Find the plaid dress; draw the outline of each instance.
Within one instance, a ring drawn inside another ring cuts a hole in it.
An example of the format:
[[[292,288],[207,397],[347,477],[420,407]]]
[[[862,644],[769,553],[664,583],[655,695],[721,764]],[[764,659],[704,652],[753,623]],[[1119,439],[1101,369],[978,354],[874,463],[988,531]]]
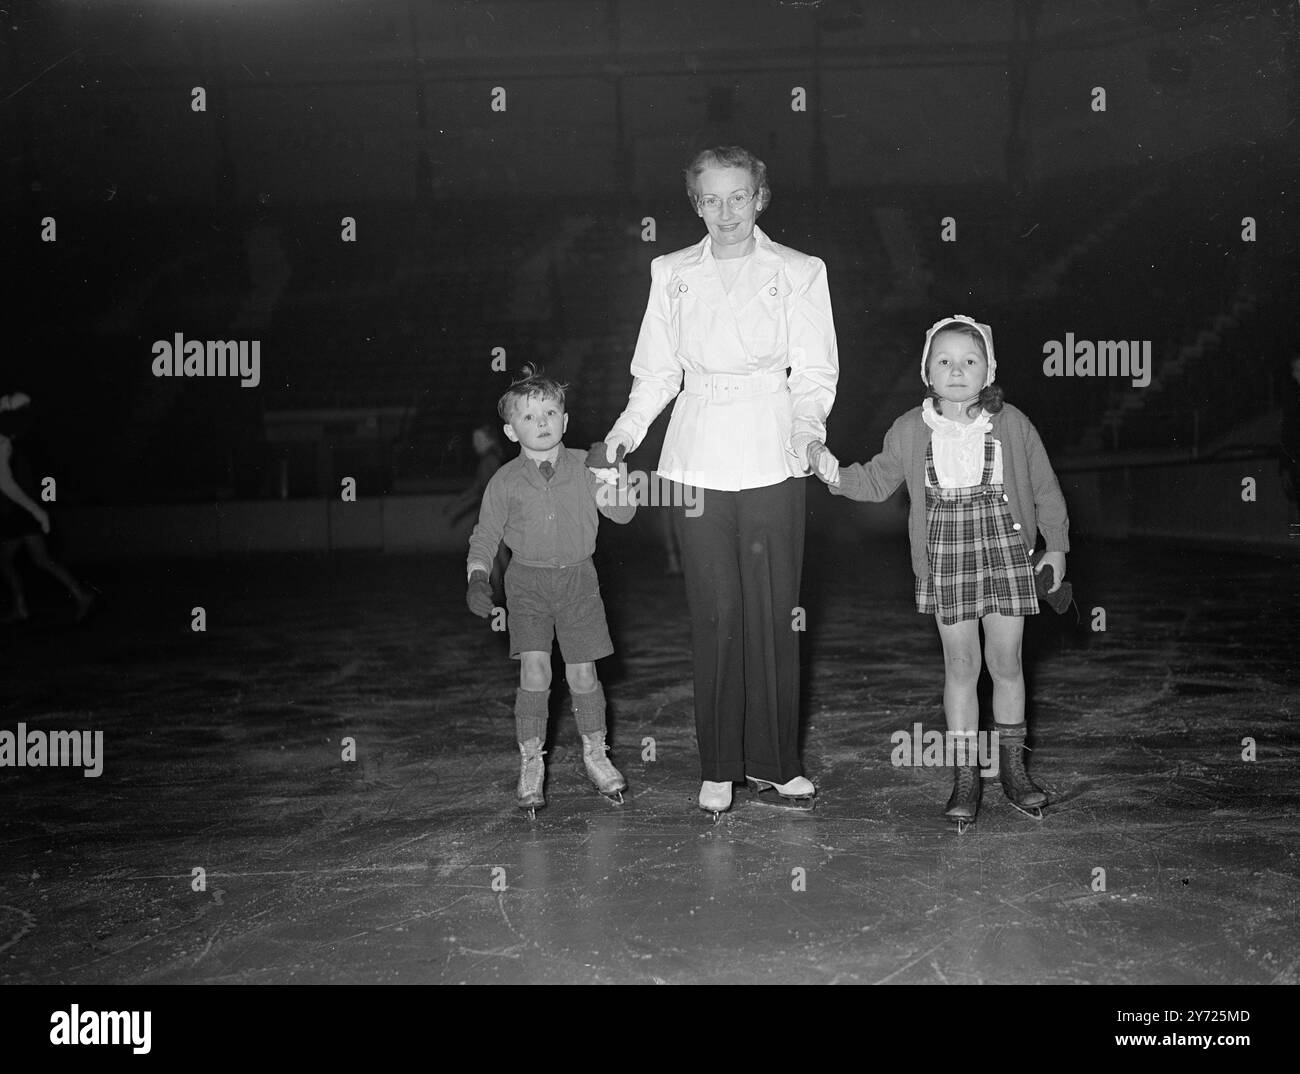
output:
[[[957,489],[941,489],[934,467],[932,444],[925,450],[928,485],[925,490],[927,521],[927,541],[930,575],[916,580],[915,590],[918,613],[937,614],[945,626],[995,613],[1008,616],[1038,614],[1038,604],[1030,551],[1020,533],[1014,530],[1001,484],[992,484],[995,446],[991,436],[986,436],[983,474],[980,485]]]

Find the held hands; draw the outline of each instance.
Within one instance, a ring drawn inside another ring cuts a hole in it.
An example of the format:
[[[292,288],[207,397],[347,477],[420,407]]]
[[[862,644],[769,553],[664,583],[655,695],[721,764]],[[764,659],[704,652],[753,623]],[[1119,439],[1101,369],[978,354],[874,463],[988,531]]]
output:
[[[471,612],[482,618],[490,618],[494,605],[491,588],[487,574],[481,570],[475,570],[470,577],[467,590],[467,604]]]
[[[828,485],[834,486],[839,484],[839,461],[821,441],[814,441],[809,444],[808,451],[808,462],[821,480]]]
[[[625,435],[611,431],[604,441],[592,445],[587,458],[587,466],[592,469],[597,479],[608,485],[617,485],[620,474],[620,467],[623,457],[630,448],[630,443]]]
[[[1036,574],[1041,573],[1046,566],[1052,566],[1054,583],[1047,592],[1054,593],[1060,588],[1065,577],[1066,569],[1066,556],[1064,551],[1046,551],[1034,569]]]

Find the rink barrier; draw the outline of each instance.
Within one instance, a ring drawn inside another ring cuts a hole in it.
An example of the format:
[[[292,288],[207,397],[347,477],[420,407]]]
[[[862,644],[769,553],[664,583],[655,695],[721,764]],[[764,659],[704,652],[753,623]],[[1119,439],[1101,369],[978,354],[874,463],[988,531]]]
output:
[[[71,563],[158,558],[204,558],[251,553],[342,550],[445,553],[465,553],[475,513],[450,526],[442,510],[455,496],[433,493],[366,498],[350,503],[304,500],[231,501],[151,506],[57,508],[52,514],[59,549]],[[1292,526],[1275,459],[1263,456],[1235,459],[1067,459],[1056,464],[1074,535],[1115,539],[1150,538],[1255,552],[1300,552],[1300,526]],[[819,489],[809,488],[808,532],[835,539],[905,536],[907,515],[902,491],[882,505],[847,503]],[[634,525],[614,536],[619,540],[653,541],[655,531],[647,518],[639,517]],[[1254,500],[1243,500],[1243,480],[1254,478]]]

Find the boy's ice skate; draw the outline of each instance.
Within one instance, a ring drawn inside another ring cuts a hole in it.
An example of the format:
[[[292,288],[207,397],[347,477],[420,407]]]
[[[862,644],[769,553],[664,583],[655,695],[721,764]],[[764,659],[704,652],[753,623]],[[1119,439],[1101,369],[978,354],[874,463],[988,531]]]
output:
[[[755,802],[765,805],[802,811],[811,811],[814,807],[815,786],[802,775],[782,785],[747,775],[746,780]],[[777,795],[763,798],[762,793],[773,789]]]
[[[527,812],[530,820],[536,818],[536,810],[544,807],[546,803],[543,791],[545,772],[544,752],[540,739],[535,738],[519,744],[521,759],[520,775],[517,787],[517,806]]]
[[[698,800],[700,809],[711,814],[715,825],[720,819],[721,814],[730,810],[733,800],[732,783],[728,781],[716,782],[703,780]]]
[[[589,735],[582,734],[584,767],[590,780],[600,794],[619,805],[624,804],[623,791],[627,789],[626,780],[610,761],[606,755],[608,749],[603,732]]]

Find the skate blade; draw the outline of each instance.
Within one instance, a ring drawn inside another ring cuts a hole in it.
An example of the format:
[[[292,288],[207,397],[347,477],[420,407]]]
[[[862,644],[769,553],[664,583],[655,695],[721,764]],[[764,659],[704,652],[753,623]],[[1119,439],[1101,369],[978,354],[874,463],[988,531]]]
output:
[[[974,825],[975,821],[973,818],[962,818],[952,818],[955,822],[958,836],[964,835],[968,829]]]
[[[1030,807],[1022,807],[1014,802],[1010,802],[1012,808],[1031,819],[1041,822],[1043,820],[1042,807],[1038,806]]]
[[[625,804],[623,790],[610,792],[597,792],[606,800],[612,804],[621,806]]]

